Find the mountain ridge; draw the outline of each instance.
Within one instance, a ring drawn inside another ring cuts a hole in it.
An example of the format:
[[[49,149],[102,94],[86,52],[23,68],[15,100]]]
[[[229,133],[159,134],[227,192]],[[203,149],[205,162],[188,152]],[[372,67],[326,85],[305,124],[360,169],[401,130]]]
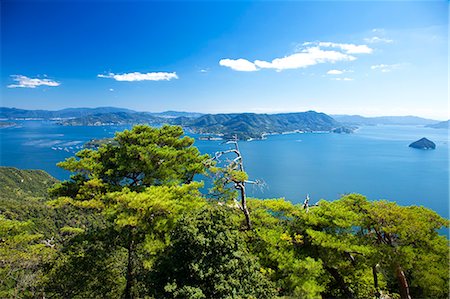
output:
[[[437,123],[440,121],[431,119],[414,116],[410,115],[404,116],[385,116],[367,117],[359,115],[332,114],[331,114],[332,117],[338,121],[345,124],[360,125],[428,125]]]
[[[352,127],[344,126],[335,120],[327,114],[313,111],[303,112],[275,114],[239,113],[221,114],[205,114],[198,117],[188,117],[184,116],[172,118],[155,116],[154,114],[142,112],[131,113],[121,112],[89,115],[84,117],[59,121],[59,125],[81,126],[117,125],[145,123],[152,124],[164,124],[179,125],[194,133],[212,135],[218,135],[228,139],[233,138],[235,134],[240,140],[257,139],[262,139],[267,134],[275,134],[298,131],[305,132],[316,132],[321,131],[326,132],[349,133],[354,129]]]
[[[115,113],[124,112],[132,114],[133,113],[144,113],[164,118],[174,118],[182,116],[189,117],[197,117],[203,115],[202,113],[194,112],[174,111],[172,110],[160,112],[142,112],[124,108],[112,107],[106,106],[104,107],[88,108],[84,107],[78,108],[66,108],[58,110],[31,110],[16,108],[0,107],[0,118],[5,119],[43,119],[47,120],[56,119],[62,119],[86,117],[86,116],[98,114]]]

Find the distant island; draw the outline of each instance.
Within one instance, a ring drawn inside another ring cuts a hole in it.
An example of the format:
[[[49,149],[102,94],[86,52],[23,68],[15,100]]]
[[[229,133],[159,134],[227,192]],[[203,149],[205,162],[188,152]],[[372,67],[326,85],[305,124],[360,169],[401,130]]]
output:
[[[351,125],[425,125],[425,126],[437,124],[440,121],[429,119],[423,118],[415,116],[388,116],[370,117],[366,117],[358,115],[331,115],[334,119],[344,124]]]
[[[194,133],[208,135],[208,137],[202,138],[209,140],[228,139],[236,137],[240,140],[262,139],[269,134],[278,134],[290,132],[322,132],[349,133],[353,132],[354,127],[343,125],[326,114],[313,111],[278,114],[239,113],[229,114],[207,114],[196,117],[189,117],[185,116],[165,118],[149,113],[141,112],[116,112],[90,115],[78,118],[68,119],[59,121],[58,124],[68,126],[89,126],[135,124],[144,123],[153,125],[167,123],[165,124],[179,125]]]
[[[450,121],[449,120],[440,122],[434,124],[426,125],[426,127],[438,129],[449,129],[450,127],[449,128]]]
[[[193,112],[186,112],[170,111],[154,113],[150,112],[139,112],[127,109],[110,107],[90,108],[71,108],[54,111],[42,110],[28,110],[12,108],[0,107],[0,119],[15,119],[24,120],[31,119],[54,120],[60,125],[67,126],[95,126],[144,124],[157,125],[164,124],[179,125],[191,132],[199,134],[206,135],[199,138],[205,140],[213,140],[228,139],[236,137],[240,140],[264,139],[266,135],[299,132],[315,132],[352,133],[356,127],[351,125],[344,125],[327,114],[311,111],[294,113],[272,114],[241,113],[219,114],[205,114]]]
[[[69,108],[55,111],[43,110],[29,110],[13,108],[0,107],[0,118],[4,120],[24,120],[31,119],[54,120],[60,125],[67,126],[96,126],[144,124],[157,125],[164,124],[179,125],[191,132],[204,135],[198,139],[209,140],[231,139],[235,136],[241,140],[264,139],[266,135],[299,132],[318,132],[351,133],[359,126],[364,125],[418,125],[436,128],[448,128],[448,121],[444,122],[412,116],[399,116],[365,117],[357,115],[330,115],[313,111],[293,113],[271,114],[243,113],[215,114],[205,114],[194,112],[167,111],[163,112],[138,112],[130,109],[110,107],[88,108]]]
[[[172,124],[180,125],[195,133],[204,134],[211,134],[221,136],[226,139],[232,138],[235,134],[239,140],[263,139],[266,135],[275,134],[301,132],[321,132],[352,133],[355,127],[345,126],[335,120],[327,114],[313,111],[306,112],[293,113],[273,114],[239,113],[233,114],[207,114],[197,118],[177,118],[173,120]]]
[[[436,147],[435,143],[424,137],[410,144],[409,147],[419,149],[435,149]]]
[[[31,119],[53,120],[58,119],[62,119],[81,118],[94,115],[117,113],[137,114],[142,113],[153,116],[163,118],[190,117],[198,117],[204,114],[201,113],[193,112],[168,111],[162,112],[139,112],[125,108],[109,107],[87,108],[68,108],[54,111],[50,110],[31,110],[12,108],[4,107],[0,107],[0,118],[13,120],[14,119],[22,120]]]
[[[6,122],[0,121],[0,128],[7,128],[16,126],[17,124],[13,122]]]

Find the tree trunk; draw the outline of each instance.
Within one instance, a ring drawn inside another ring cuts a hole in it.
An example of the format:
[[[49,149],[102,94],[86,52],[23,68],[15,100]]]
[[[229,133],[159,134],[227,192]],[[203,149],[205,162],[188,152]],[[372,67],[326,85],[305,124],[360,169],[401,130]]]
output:
[[[396,274],[399,284],[400,295],[401,299],[411,299],[411,297],[409,291],[409,287],[405,274],[400,265],[399,264],[396,268]]]
[[[252,229],[252,223],[251,225],[250,215],[247,206],[245,190],[245,188],[244,184],[239,184],[239,187],[241,195],[241,204],[244,215],[245,216],[247,229],[250,230]]]
[[[134,247],[134,240],[132,239],[132,235],[130,232],[130,238],[131,240],[129,241],[127,250],[128,252],[127,264],[126,277],[126,286],[124,292],[124,299],[131,299],[133,298],[132,293],[132,289],[134,281],[133,261]]]
[[[354,292],[348,287],[343,278],[339,273],[336,268],[330,267],[326,265],[324,265],[324,267],[333,277],[338,284],[341,290],[344,292],[345,298],[351,299],[354,298]]]
[[[377,265],[373,265],[375,266],[372,266],[372,270],[374,283],[375,293],[375,297],[378,298],[380,297],[379,287],[378,282],[377,269]]]

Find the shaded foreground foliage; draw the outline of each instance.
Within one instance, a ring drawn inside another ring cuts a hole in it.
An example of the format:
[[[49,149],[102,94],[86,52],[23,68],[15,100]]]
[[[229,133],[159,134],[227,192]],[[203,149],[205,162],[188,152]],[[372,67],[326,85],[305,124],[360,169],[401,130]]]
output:
[[[448,221],[429,209],[415,206],[403,207],[388,201],[369,201],[361,195],[353,194],[331,202],[323,200],[308,210],[282,199],[249,199],[247,203],[253,229],[248,229],[245,217],[234,201],[237,194],[232,184],[247,179],[245,174],[215,165],[195,148],[191,138],[184,137],[181,128],[168,126],[160,128],[137,126],[131,130],[116,134],[115,142],[93,149],[83,150],[59,165],[73,172],[71,180],[55,184],[48,196],[45,190],[56,181],[43,172],[29,172],[0,167],[1,192],[0,197],[0,298],[289,298],[449,298],[449,249],[447,237],[437,233],[439,229],[448,225]],[[195,179],[197,174],[220,174],[214,193],[214,199],[200,192],[203,184]],[[23,176],[33,177],[30,183],[22,184]]]

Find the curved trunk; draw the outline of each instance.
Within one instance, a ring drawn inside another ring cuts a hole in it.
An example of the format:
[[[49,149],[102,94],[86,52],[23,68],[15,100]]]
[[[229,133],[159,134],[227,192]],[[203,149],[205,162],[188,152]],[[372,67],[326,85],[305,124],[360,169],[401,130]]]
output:
[[[252,228],[249,211],[248,211],[246,199],[245,188],[244,184],[240,184],[239,187],[239,189],[241,193],[241,204],[243,212],[245,217],[247,228],[249,230],[253,229]]]
[[[396,268],[396,274],[399,285],[400,295],[401,299],[411,299],[411,297],[409,291],[409,287],[405,274],[400,265],[399,264]]]

